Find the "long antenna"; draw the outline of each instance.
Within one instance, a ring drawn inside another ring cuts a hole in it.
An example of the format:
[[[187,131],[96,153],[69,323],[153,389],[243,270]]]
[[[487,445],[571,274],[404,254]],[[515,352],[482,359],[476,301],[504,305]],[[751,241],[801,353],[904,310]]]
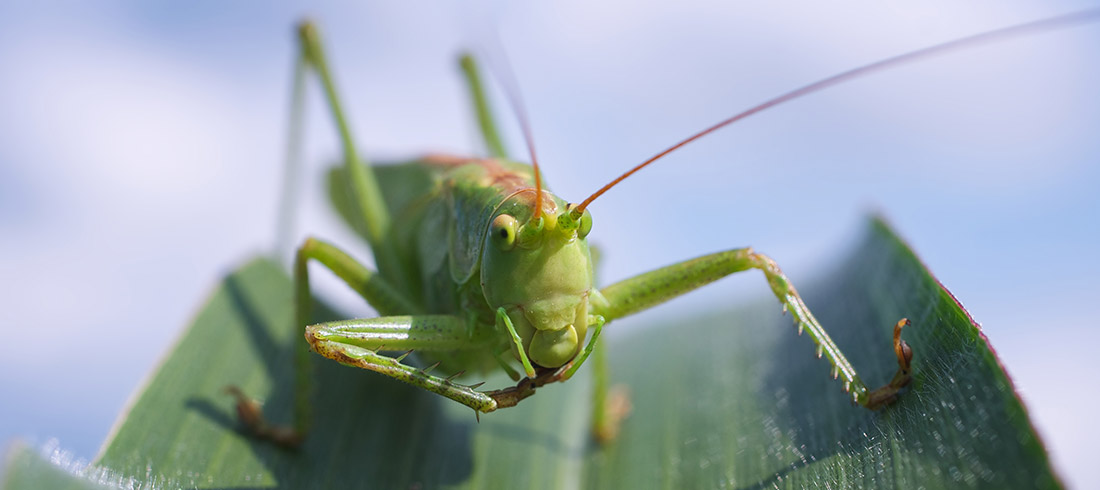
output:
[[[506,55],[502,54],[499,60],[487,59],[490,73],[496,75],[502,86],[512,109],[520,125],[529,154],[534,172],[534,177],[536,190],[535,209],[531,219],[532,223],[542,216],[542,199],[541,174],[538,163],[535,149],[533,135],[523,103],[518,84]],[[504,46],[498,39],[497,46]]]
[[[994,30],[946,42],[892,57],[836,74],[774,98],[717,123],[681,141],[657,154],[626,172],[601,188],[582,202],[573,213],[579,216],[589,204],[614,186],[653,162],[690,143],[728,125],[762,111],[794,99],[877,72],[907,64],[928,57],[941,55],[954,50],[974,48],[980,45],[1025,35],[1049,31],[1100,20],[1100,9],[1090,9]]]

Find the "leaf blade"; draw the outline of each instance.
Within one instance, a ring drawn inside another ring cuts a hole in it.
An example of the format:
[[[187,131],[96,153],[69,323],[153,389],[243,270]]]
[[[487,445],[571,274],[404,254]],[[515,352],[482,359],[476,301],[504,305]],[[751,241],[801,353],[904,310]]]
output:
[[[914,321],[904,334],[914,350],[914,382],[897,404],[875,413],[851,405],[823,361],[815,359],[812,342],[798,338],[771,298],[751,307],[650,327],[609,339],[613,380],[631,387],[635,411],[625,423],[619,440],[604,449],[592,445],[587,434],[590,380],[583,374],[564,384],[549,386],[517,407],[483,416],[480,425],[467,408],[380,377],[324,362],[317,363],[317,423],[303,450],[291,453],[237,433],[229,398],[219,393],[223,384],[238,383],[249,393],[266,396],[274,420],[289,420],[291,373],[289,344],[298,340],[292,317],[289,280],[272,262],[254,261],[234,274],[216,292],[128,414],[98,464],[125,477],[199,487],[355,488],[359,487],[548,488],[708,488],[899,487],[954,488],[961,486],[995,487],[1020,482],[1042,489],[1060,486],[1024,408],[984,337],[959,305],[883,222],[874,220],[865,238],[836,268],[802,290],[808,304],[869,384],[885,383],[896,367],[889,344],[890,326],[903,315]],[[509,381],[497,375],[486,387],[505,386]],[[319,319],[333,315],[321,307]]]

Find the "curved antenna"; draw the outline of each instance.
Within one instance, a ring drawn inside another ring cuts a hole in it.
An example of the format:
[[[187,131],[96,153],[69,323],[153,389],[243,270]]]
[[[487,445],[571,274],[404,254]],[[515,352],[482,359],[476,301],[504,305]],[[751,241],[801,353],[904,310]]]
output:
[[[852,69],[831,76],[776,97],[717,123],[687,138],[664,150],[626,172],[601,188],[583,201],[572,213],[579,217],[588,205],[607,191],[636,172],[672,152],[696,140],[728,125],[762,111],[794,99],[877,72],[907,64],[928,57],[941,55],[954,50],[972,48],[984,44],[1003,40],[1019,36],[1053,30],[1094,21],[1100,20],[1100,9],[1090,9],[1025,23],[985,32],[946,42],[888,58]]]
[[[536,190],[535,209],[531,220],[534,221],[540,218],[542,213],[542,190],[541,175],[534,145],[533,135],[523,103],[518,84],[506,55],[502,54],[499,59],[494,60],[491,56],[487,56],[488,71],[498,79],[504,91],[510,106],[519,123],[529,154],[534,172],[534,177]],[[498,37],[496,45],[503,46]],[[497,64],[492,63],[497,60]]]
[[[542,198],[541,175],[534,145],[533,134],[517,88],[514,86],[512,91],[506,90],[509,96],[509,100],[519,122],[529,153],[533,170],[536,190],[535,209],[531,220],[534,221],[541,217],[542,209]],[[506,66],[505,70],[511,73],[505,61]]]

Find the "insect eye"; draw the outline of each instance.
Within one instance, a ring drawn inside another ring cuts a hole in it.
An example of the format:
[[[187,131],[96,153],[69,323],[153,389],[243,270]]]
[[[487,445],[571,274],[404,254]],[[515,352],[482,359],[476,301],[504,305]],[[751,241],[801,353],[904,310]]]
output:
[[[567,205],[566,212],[559,215],[558,223],[562,230],[569,232],[576,231],[579,238],[585,238],[591,230],[592,224],[592,218],[587,208],[580,213],[576,209],[577,205],[571,203]]]
[[[506,251],[511,250],[515,245],[517,221],[514,217],[506,214],[501,214],[494,218],[490,231],[492,239],[502,251]]]
[[[591,230],[592,226],[592,218],[588,210],[585,209],[581,218],[578,230],[578,237],[583,238],[587,236]]]

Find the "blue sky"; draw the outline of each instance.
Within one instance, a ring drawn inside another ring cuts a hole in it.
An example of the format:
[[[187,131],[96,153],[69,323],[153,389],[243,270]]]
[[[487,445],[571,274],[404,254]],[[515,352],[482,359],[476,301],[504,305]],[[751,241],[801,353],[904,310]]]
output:
[[[121,409],[222,275],[252,255],[272,249],[289,90],[293,22],[308,13],[322,24],[356,135],[367,153],[380,159],[437,151],[468,154],[480,151],[454,60],[462,46],[495,46],[481,26],[494,23],[523,93],[544,169],[556,193],[579,200],[629,167],[693,132],[774,95],[854,66],[965,35],[1087,7],[1090,2],[922,2],[842,2],[776,7],[729,6],[724,2],[602,2],[599,7],[578,1],[489,8],[488,14],[367,2],[362,6],[203,2],[169,5],[113,2],[0,6],[0,277],[0,334],[11,340],[0,344],[0,440],[56,438],[79,457],[92,458]],[[1100,178],[1098,25],[1000,43],[883,73],[771,110],[690,146],[607,194],[593,205],[594,239],[605,251],[604,277],[611,280],[712,251],[749,244],[775,258],[798,285],[851,244],[871,209],[883,213],[983,326],[1022,393],[1061,473],[1072,483],[1088,482],[1091,408],[1097,401],[1087,363],[1100,340],[1089,307],[1099,296],[1096,244],[1100,236]],[[338,155],[335,134],[312,91],[298,232],[352,244],[353,240],[331,217],[319,194],[318,168]],[[756,275],[730,280],[658,309],[641,323],[726,301],[761,299],[767,292]],[[363,307],[331,280],[319,285],[350,311]],[[497,107],[516,154],[523,146],[497,92]]]

